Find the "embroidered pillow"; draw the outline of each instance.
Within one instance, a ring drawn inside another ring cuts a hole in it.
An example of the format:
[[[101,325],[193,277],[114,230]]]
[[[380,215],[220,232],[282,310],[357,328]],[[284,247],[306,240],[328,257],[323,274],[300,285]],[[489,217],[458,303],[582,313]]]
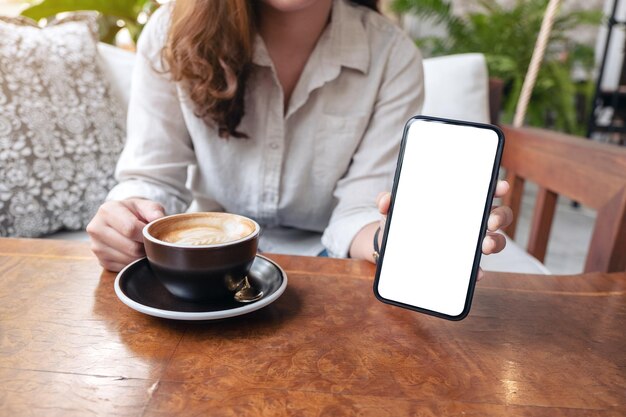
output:
[[[63,229],[79,230],[84,228],[115,183],[113,176],[116,162],[123,146],[125,132],[123,107],[114,98],[97,63],[97,28],[95,16],[90,14],[76,14],[40,28],[30,19],[0,17],[0,236],[36,237]]]

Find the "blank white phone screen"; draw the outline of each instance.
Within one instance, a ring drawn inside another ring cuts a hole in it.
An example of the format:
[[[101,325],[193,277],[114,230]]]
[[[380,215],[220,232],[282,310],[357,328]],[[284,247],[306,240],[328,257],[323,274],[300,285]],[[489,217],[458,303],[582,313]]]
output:
[[[378,292],[383,298],[452,316],[458,316],[463,312],[467,296],[475,254],[499,142],[497,133],[490,129],[416,119],[409,125],[403,158],[378,283]]]

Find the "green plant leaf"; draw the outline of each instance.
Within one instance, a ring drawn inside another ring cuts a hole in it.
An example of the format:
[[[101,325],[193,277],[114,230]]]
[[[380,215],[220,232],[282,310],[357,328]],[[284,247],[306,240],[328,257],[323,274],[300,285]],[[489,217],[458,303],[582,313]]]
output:
[[[452,15],[451,4],[445,0],[422,0],[418,1],[412,0],[396,0],[391,4],[391,8],[394,12],[401,13],[405,13],[410,12],[425,18],[432,19],[436,22],[439,23],[456,18]]]
[[[490,75],[501,78],[505,83],[503,99],[503,122],[511,122],[534,48],[548,0],[515,0],[511,6],[504,6],[496,0],[473,0],[472,12],[462,16],[454,16],[449,2],[444,0],[394,0],[393,5],[395,10],[425,18],[435,19],[445,27],[448,36],[424,38],[415,42],[426,51],[425,56],[433,56],[472,52],[482,52],[485,56]],[[588,116],[589,106],[586,114],[581,117],[577,114],[576,103],[580,96],[584,102],[590,102],[593,90],[591,77],[586,83],[578,84],[571,76],[573,67],[581,68],[589,75],[594,65],[594,49],[571,40],[569,34],[583,25],[598,25],[601,21],[601,10],[579,10],[565,11],[561,9],[555,21],[542,67],[539,73],[527,113],[527,124],[543,126],[547,123],[551,126],[572,133],[582,132]]]
[[[36,20],[49,17],[63,12],[85,10],[94,10],[106,15],[114,16],[122,19],[135,20],[138,14],[150,0],[54,0],[43,0],[42,2],[26,9],[21,14]]]

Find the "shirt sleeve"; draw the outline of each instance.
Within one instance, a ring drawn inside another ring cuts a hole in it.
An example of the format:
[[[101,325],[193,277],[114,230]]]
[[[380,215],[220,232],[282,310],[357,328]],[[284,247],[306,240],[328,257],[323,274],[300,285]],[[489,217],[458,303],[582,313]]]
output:
[[[352,242],[357,233],[366,225],[378,221],[380,217],[375,200],[378,194],[391,189],[404,126],[408,119],[421,111],[424,99],[424,88],[422,58],[419,51],[410,39],[403,35],[399,35],[387,61],[387,66],[376,104],[366,132],[352,159],[348,173],[337,183],[334,193],[337,204],[322,237],[322,242],[332,257],[347,257]]]
[[[188,167],[196,162],[192,144],[183,116],[176,84],[163,69],[161,51],[165,43],[171,10],[169,6],[162,6],[155,13],[145,27],[139,40],[132,80],[127,122],[127,140],[116,169],[116,178],[119,183],[110,192],[106,200],[118,200],[134,197],[145,198],[156,201],[163,205],[167,214],[182,212],[187,209],[192,199],[191,193],[186,186]]]

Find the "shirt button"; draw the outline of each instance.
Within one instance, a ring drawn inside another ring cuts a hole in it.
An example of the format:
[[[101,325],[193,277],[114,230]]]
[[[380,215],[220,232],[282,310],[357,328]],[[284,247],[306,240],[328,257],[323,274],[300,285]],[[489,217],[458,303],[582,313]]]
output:
[[[274,142],[273,142],[269,144],[270,148],[275,150],[279,148],[279,147],[278,143]]]

